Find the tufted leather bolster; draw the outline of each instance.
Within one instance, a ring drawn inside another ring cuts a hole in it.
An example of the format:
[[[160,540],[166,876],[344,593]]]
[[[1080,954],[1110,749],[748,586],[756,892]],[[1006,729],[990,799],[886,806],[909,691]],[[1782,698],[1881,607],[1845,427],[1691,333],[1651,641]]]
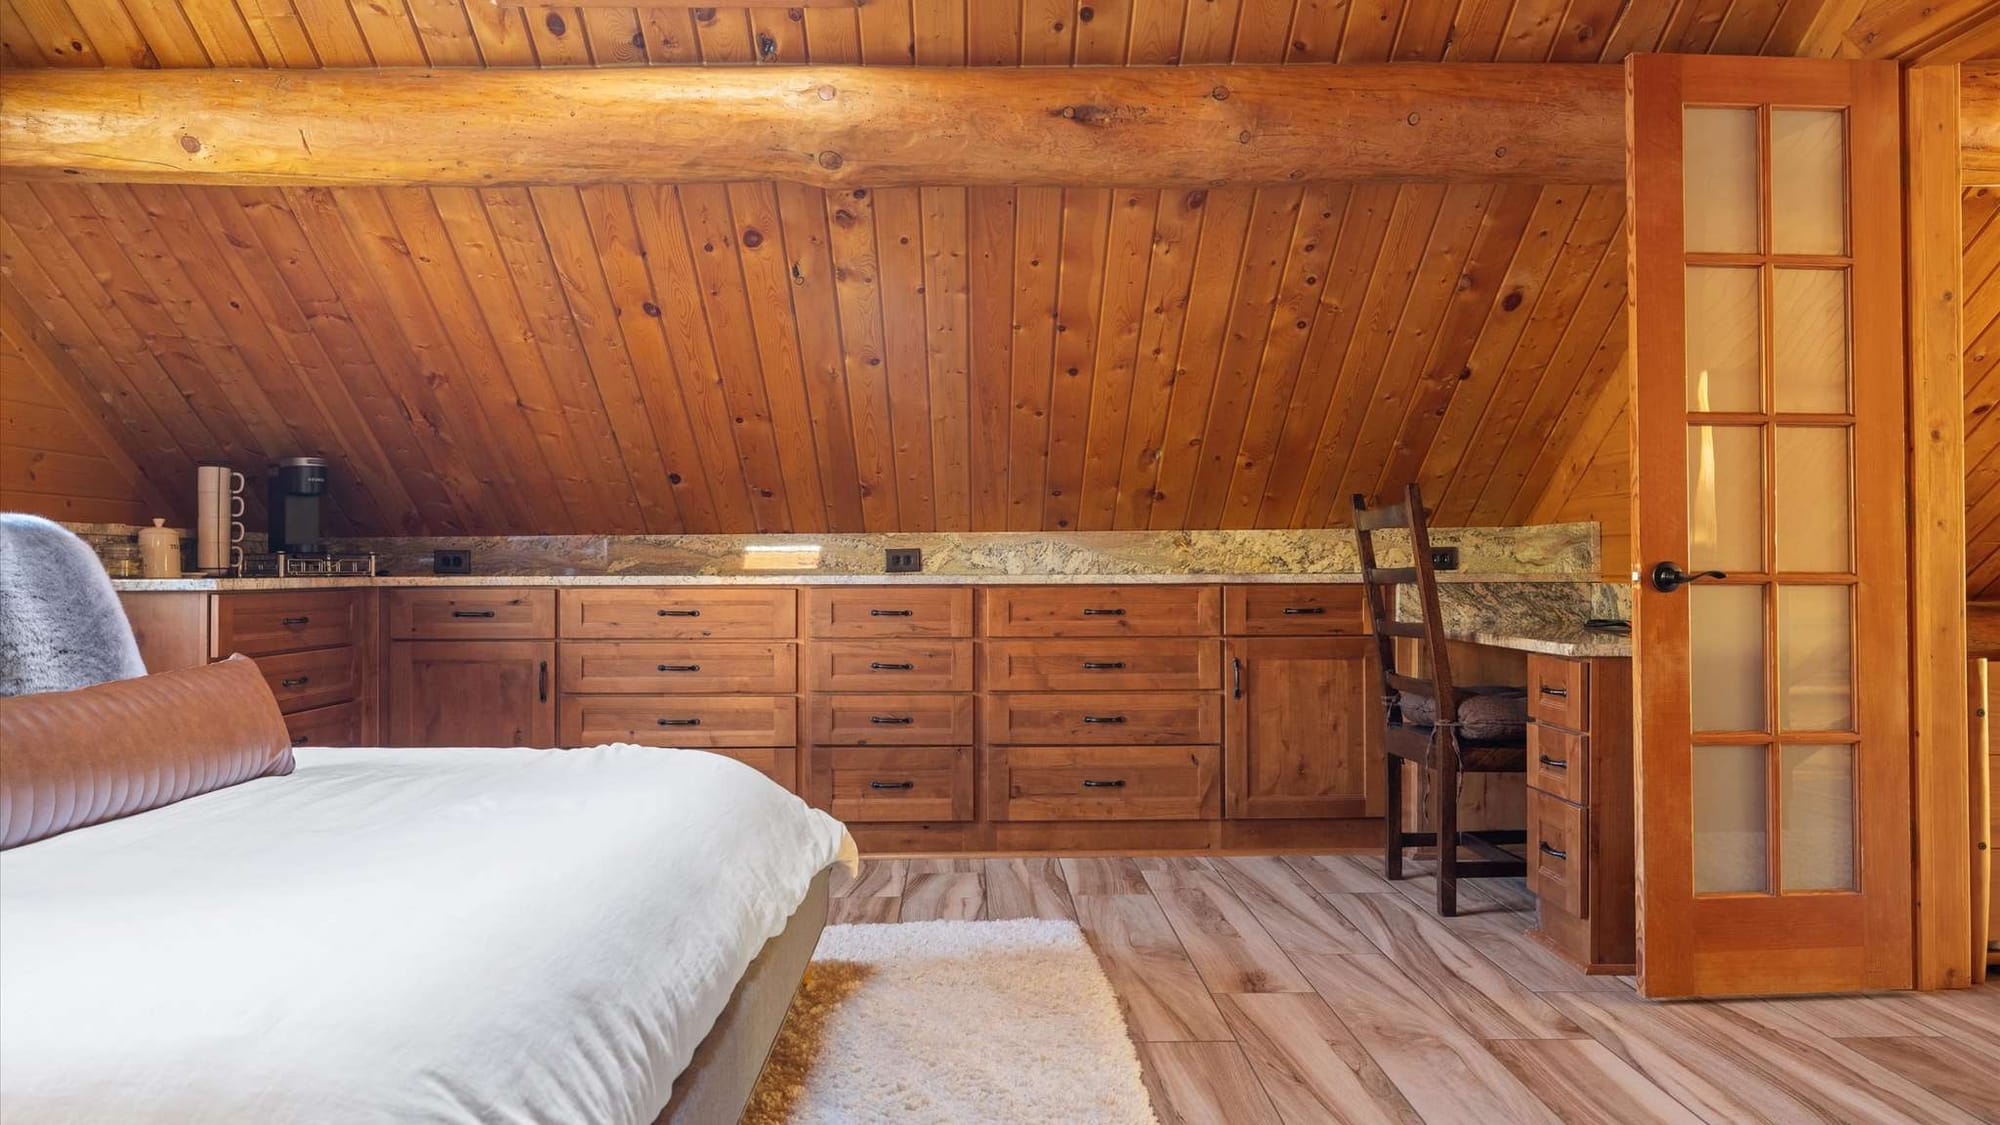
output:
[[[0,849],[35,842],[61,833],[153,809],[259,777],[289,774],[294,768],[289,736],[273,694],[252,659],[235,655],[220,663],[64,691],[0,699]]]

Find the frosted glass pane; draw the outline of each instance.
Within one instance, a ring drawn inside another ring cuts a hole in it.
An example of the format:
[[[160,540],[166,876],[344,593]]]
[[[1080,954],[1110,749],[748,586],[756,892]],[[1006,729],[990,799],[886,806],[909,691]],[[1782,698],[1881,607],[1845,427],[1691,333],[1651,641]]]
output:
[[[1758,270],[1749,268],[1688,267],[1686,275],[1685,302],[1686,371],[1689,409],[1697,411],[1757,411],[1762,408],[1760,322],[1761,290]]]
[[[1685,250],[1696,252],[1756,252],[1759,248],[1758,226],[1759,203],[1757,114],[1751,109],[1688,107],[1684,112],[1683,166],[1684,186]]]
[[[1856,889],[1855,838],[1854,747],[1850,745],[1788,745],[1780,748],[1781,880],[1783,891]]]
[[[1778,678],[1780,730],[1853,730],[1852,638],[1852,600],[1848,586],[1780,586],[1778,593]]]
[[[1772,234],[1773,252],[1792,254],[1843,254],[1846,249],[1846,222],[1844,113],[1836,110],[1773,110],[1771,114]]]
[[[1697,746],[1693,748],[1693,844],[1694,888],[1697,893],[1767,891],[1768,883],[1767,747],[1761,746]]]
[[[1851,570],[1851,487],[1852,471],[1848,429],[1841,427],[1778,427],[1774,442],[1775,490],[1773,519],[1778,570],[1844,574]]]
[[[1688,498],[1689,564],[1693,570],[1762,571],[1764,547],[1763,509],[1764,479],[1761,428],[1745,426],[1692,426],[1688,428]]]
[[[1767,730],[1764,588],[1760,586],[1730,586],[1695,584],[1685,588],[1690,598],[1689,615],[1690,648],[1689,671],[1693,730],[1705,732]]]
[[[1849,363],[1846,272],[1842,270],[1812,270],[1776,269],[1773,277],[1774,396],[1777,411],[1843,413],[1848,409]]]

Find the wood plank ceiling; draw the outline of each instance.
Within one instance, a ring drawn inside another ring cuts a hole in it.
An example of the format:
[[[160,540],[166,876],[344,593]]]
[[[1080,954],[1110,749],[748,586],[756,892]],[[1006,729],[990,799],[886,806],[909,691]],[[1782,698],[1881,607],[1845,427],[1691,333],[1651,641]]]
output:
[[[95,416],[33,439],[9,407],[4,485],[18,497],[102,497],[65,513],[187,515],[191,465],[217,456],[251,471],[275,455],[322,451],[338,462],[339,529],[360,533],[876,531],[1327,526],[1340,520],[1344,496],[1421,482],[1447,524],[1551,518],[1550,485],[1570,491],[1622,418],[1624,200],[1617,187],[1331,186],[1195,191],[928,188],[831,192],[773,183],[491,189],[243,189],[0,184],[0,335],[12,356]],[[1942,50],[1984,32],[1977,1],[1860,4],[1852,0],[929,0],[739,7],[499,7],[485,0],[0,0],[0,41],[10,66],[1034,65],[1620,59],[1635,50],[1794,54]],[[643,138],[595,136],[580,122],[576,144],[643,144]],[[62,449],[97,432],[113,448]]]

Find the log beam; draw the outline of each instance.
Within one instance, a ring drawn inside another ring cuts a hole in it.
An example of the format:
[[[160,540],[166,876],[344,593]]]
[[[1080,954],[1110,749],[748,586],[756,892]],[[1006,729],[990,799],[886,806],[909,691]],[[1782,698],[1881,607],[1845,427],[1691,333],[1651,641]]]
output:
[[[2000,63],[1966,63],[1959,67],[1961,78],[1959,116],[1961,147],[1960,166],[1964,187],[2000,187]]]
[[[1615,183],[1623,176],[1623,86],[1619,67],[1581,64],[1449,64],[1017,68],[793,67],[566,70],[124,70],[12,69],[0,73],[0,173],[22,177],[241,185],[462,185],[779,179],[819,186],[975,185],[1217,186],[1317,181]]]

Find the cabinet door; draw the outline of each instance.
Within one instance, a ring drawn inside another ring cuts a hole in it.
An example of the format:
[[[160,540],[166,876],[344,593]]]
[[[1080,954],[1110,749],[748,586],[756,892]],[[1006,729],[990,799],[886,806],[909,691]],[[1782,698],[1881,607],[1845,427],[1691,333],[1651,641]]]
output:
[[[1231,640],[1227,642],[1229,684],[1225,752],[1225,806],[1228,817],[1244,818],[1353,817],[1368,815],[1368,779],[1379,756],[1379,679],[1371,660],[1372,639],[1358,638]]]
[[[412,641],[391,643],[388,703],[388,740],[391,745],[409,747],[553,746],[555,740],[554,645],[543,641],[441,642]]]

